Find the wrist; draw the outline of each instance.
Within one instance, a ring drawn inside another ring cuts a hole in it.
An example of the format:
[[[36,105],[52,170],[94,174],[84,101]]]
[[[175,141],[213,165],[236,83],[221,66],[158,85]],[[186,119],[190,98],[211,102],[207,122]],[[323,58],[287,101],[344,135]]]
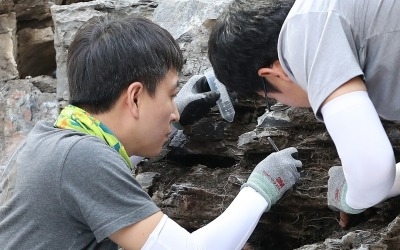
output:
[[[334,195],[334,199],[333,202],[329,202],[329,199],[328,202],[328,207],[332,210],[336,211],[340,211],[344,212],[348,214],[358,214],[364,211],[366,209],[355,209],[349,206],[346,201],[347,185],[347,183],[344,183],[340,192],[337,188]],[[337,191],[339,194],[338,196],[336,193]]]
[[[259,194],[265,199],[267,203],[267,207],[265,211],[268,211],[271,207],[272,205],[276,203],[277,199],[277,194],[274,195],[270,193],[274,193],[273,191],[271,192],[271,190],[275,187],[268,186],[270,187],[266,188],[267,185],[271,183],[258,183],[250,182],[248,181],[241,186],[241,190],[247,188],[251,188],[257,192]],[[261,185],[265,186],[262,188],[259,186]]]
[[[250,186],[246,186],[242,185],[242,186],[239,193],[237,197],[241,196],[245,196],[247,198],[242,198],[246,200],[248,204],[258,204],[261,208],[261,206],[264,207],[265,211],[264,212],[268,211],[270,207],[270,203],[268,199],[267,201],[264,196],[259,192],[252,187]]]
[[[342,211],[349,214],[358,214],[364,211],[366,209],[356,209],[349,206],[346,201],[347,188],[347,184],[346,182],[343,186],[342,190],[341,201]]]

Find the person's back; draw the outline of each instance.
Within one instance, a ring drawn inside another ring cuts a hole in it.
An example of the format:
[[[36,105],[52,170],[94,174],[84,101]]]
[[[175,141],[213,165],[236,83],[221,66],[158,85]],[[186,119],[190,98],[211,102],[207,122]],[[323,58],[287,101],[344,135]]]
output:
[[[101,230],[101,228],[92,228],[84,222],[87,217],[85,207],[79,207],[79,202],[92,203],[91,199],[95,200],[100,191],[95,189],[103,186],[107,187],[113,183],[107,183],[107,179],[112,180],[109,176],[104,175],[104,164],[96,155],[101,154],[113,161],[119,162],[119,156],[116,152],[98,138],[78,132],[56,128],[51,123],[38,123],[28,136],[26,140],[10,160],[0,180],[2,190],[0,196],[0,241],[3,249],[94,249],[111,249],[111,245],[115,250],[118,246],[109,240],[97,244],[95,235],[91,230]],[[126,164],[122,164],[121,171],[125,171],[129,176],[130,172]],[[75,193],[77,199],[83,200],[74,203],[71,199],[71,193]],[[106,167],[113,168],[113,173],[117,172],[117,164]],[[92,210],[97,212],[102,209],[93,205]],[[107,200],[106,196],[102,198]],[[23,227],[17,226],[23,224]]]
[[[279,59],[283,67],[292,79],[307,90],[314,112],[318,110],[325,99],[345,81],[362,74],[371,99],[379,115],[387,120],[400,120],[400,72],[397,67],[400,63],[400,48],[394,41],[400,40],[400,24],[397,13],[400,13],[400,2],[395,0],[387,1],[380,1],[368,0],[364,1],[328,0],[318,1],[298,0],[294,4],[285,21],[280,34],[278,46]]]
[[[400,48],[394,41],[400,40],[400,23],[397,16],[400,11],[400,2],[395,0],[379,1],[313,0],[251,0],[245,1],[233,0],[228,9],[223,13],[210,34],[208,55],[217,77],[231,89],[244,94],[257,94],[294,107],[311,107],[317,118],[323,121],[338,151],[342,166],[333,166],[329,172],[328,191],[327,198],[329,207],[350,214],[357,214],[374,205],[388,198],[400,194],[400,188],[395,184],[400,178],[400,168],[396,166],[396,161],[390,141],[382,125],[381,118],[392,120],[400,120],[400,72],[397,68],[400,62]],[[347,226],[347,222],[340,220],[340,226]]]
[[[54,237],[58,238],[62,243],[63,239],[63,234],[68,234],[69,229],[65,230],[69,225],[62,222],[65,213],[60,195],[60,185],[59,181],[67,147],[70,147],[80,137],[65,137],[71,132],[48,127],[38,124],[33,129],[19,149],[15,153],[7,165],[0,182],[3,189],[1,194],[0,205],[0,241],[5,249],[46,249],[57,248],[57,245],[47,244],[50,242],[55,242],[47,239]],[[17,227],[17,221],[23,222],[25,227]],[[47,234],[48,230],[54,234]]]

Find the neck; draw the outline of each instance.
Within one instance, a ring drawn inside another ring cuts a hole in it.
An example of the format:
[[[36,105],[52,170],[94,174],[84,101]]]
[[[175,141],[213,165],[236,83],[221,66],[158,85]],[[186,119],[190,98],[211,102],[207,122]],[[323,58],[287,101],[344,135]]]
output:
[[[117,107],[118,103],[114,105],[114,106],[111,110],[105,113],[98,114],[93,116],[101,122],[108,128],[112,131],[114,135],[125,148],[126,151],[128,155],[131,155],[131,150],[129,149],[127,137],[126,135],[129,134],[125,131],[129,131],[129,125],[133,122],[128,120],[130,116],[126,114],[125,113],[125,109]]]

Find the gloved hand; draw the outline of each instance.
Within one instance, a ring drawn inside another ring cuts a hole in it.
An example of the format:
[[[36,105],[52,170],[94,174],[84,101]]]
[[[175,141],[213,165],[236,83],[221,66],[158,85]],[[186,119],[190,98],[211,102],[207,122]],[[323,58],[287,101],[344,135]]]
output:
[[[329,174],[328,185],[327,201],[329,209],[336,211],[340,211],[344,212],[348,214],[358,214],[364,211],[366,209],[354,209],[347,205],[346,201],[347,185],[344,174],[342,166],[334,166],[329,169],[328,176]]]
[[[302,167],[302,162],[297,159],[297,148],[291,147],[280,151],[272,153],[258,164],[250,175],[247,181],[241,188],[248,186],[251,187],[261,194],[268,202],[268,207],[266,211],[281,198],[284,193],[296,183],[300,176],[300,175],[297,169]]]
[[[199,120],[207,114],[216,103],[220,96],[219,92],[211,91],[207,82],[205,76],[197,75],[193,75],[188,81],[180,90],[175,99],[175,100],[180,116],[179,124],[183,126],[191,125],[195,122]]]

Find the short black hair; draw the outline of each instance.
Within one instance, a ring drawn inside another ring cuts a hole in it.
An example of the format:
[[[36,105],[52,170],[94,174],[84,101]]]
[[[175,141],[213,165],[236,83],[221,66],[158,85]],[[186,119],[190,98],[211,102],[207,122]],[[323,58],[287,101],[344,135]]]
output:
[[[175,40],[168,31],[146,18],[135,16],[128,16],[121,19],[106,17],[95,17],[78,30],[68,50],[67,68],[70,94],[70,104],[83,108],[91,113],[96,114],[109,111],[126,88],[135,81],[141,82],[150,95],[154,96],[157,85],[171,69],[180,72],[183,66],[183,58],[181,50]]]
[[[208,43],[208,55],[216,76],[222,83],[239,94],[247,96],[253,96],[259,91],[264,91],[263,83],[258,73],[259,68],[270,67],[274,61],[278,60],[277,47],[277,43],[280,31],[283,23],[295,0],[233,0],[227,7],[218,19],[211,32]]]

